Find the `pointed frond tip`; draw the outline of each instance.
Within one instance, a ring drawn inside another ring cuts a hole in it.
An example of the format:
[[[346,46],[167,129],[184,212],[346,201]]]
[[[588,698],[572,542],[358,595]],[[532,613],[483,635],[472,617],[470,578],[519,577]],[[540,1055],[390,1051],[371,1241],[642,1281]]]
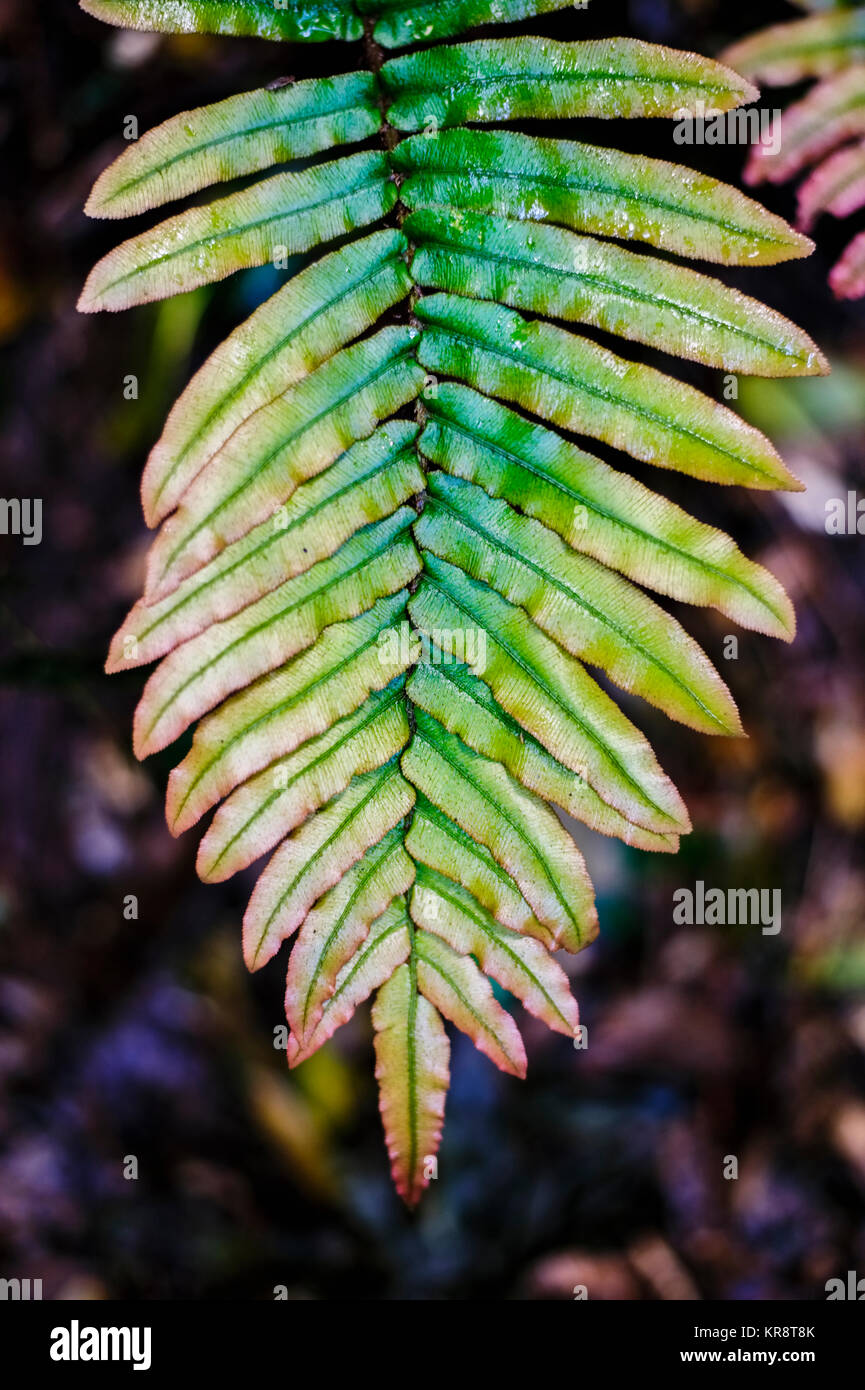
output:
[[[772,309],[676,258],[762,266],[808,254],[813,243],[752,199],[694,169],[586,144],[479,126],[537,118],[674,116],[703,102],[728,111],[757,95],[748,78],[717,62],[624,38],[565,45],[532,35],[437,45],[478,25],[557,10],[564,0],[308,0],[282,8],[259,0],[83,0],[90,14],[130,27],[296,40],[367,37],[387,49],[423,40],[426,46],[363,71],[247,92],[172,118],[144,136],[97,179],[87,211],[101,218],[131,216],[230,182],[228,191],[184,208],[108,253],[90,274],[79,305],[85,313],[149,303],[267,263],[286,270],[284,282],[202,363],[172,408],[145,466],[141,503],[154,536],[141,595],[111,641],[107,670],[153,665],[133,722],[136,756],[177,749],[165,799],[169,831],[178,836],[207,817],[195,864],[204,882],[258,873],[241,926],[244,963],[255,972],[286,948],[287,1064],[301,1066],[370,1000],[382,1122],[397,1191],[413,1207],[436,1173],[450,1072],[449,1030],[458,1029],[508,1078],[526,1075],[523,1011],[567,1041],[579,1035],[579,1009],[557,952],[581,952],[599,932],[594,890],[572,820],[630,848],[672,854],[692,827],[686,804],[639,725],[646,704],[699,735],[742,736],[735,698],[716,668],[719,627],[708,626],[705,652],[661,601],[704,606],[753,631],[791,641],[796,619],[784,587],[730,538],[629,475],[626,457],[710,483],[769,490],[800,488],[771,442],[713,394],[633,359],[628,342],[724,372],[783,377],[822,375],[829,366],[809,334]],[[830,159],[801,205],[803,225],[862,196],[858,161]],[[863,247],[855,241],[834,274],[839,295],[863,286]],[[583,451],[584,439],[621,452],[618,464]],[[835,90],[825,115],[847,130]],[[622,354],[582,331],[622,340]]]

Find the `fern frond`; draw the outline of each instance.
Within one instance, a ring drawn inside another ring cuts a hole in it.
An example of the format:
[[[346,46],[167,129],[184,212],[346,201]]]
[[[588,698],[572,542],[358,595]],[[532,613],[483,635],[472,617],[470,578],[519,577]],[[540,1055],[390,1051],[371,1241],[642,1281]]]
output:
[[[821,163],[801,185],[798,194],[798,221],[805,231],[811,229],[820,214],[826,212],[840,218],[849,216],[865,205],[865,140],[844,148]]]
[[[803,231],[810,231],[822,212],[845,218],[865,206],[865,167],[861,137],[865,136],[865,7],[859,6],[772,27],[731,46],[723,57],[744,73],[766,83],[784,85],[809,78],[821,79],[807,94],[776,117],[769,142],[753,146],[745,171],[747,183],[781,183],[812,169],[799,191],[798,224]],[[862,232],[850,244],[829,276],[830,286],[838,299],[857,298],[865,294],[863,271]]]
[[[848,299],[859,298],[865,295],[865,231],[858,234],[848,246],[830,273],[829,284],[838,298]]]
[[[702,733],[741,733],[735,701],[707,655],[644,589],[719,611],[749,628],[790,640],[795,620],[782,586],[724,535],[562,435],[564,430],[693,478],[760,489],[799,487],[769,441],[708,395],[574,332],[578,324],[717,368],[781,377],[824,373],[826,362],[806,333],[763,304],[646,247],[721,264],[760,265],[808,254],[812,243],[748,197],[691,169],[589,145],[473,126],[529,117],[666,116],[704,101],[727,110],[753,98],[754,89],[727,66],[627,39],[567,45],[528,36],[430,47],[383,62],[381,49],[560,7],[554,0],[296,4],[86,2],[91,13],[149,28],[316,38],[365,36],[376,70],[245,94],[171,120],[126,152],[98,181],[87,210],[100,217],[132,214],[285,161],[329,156],[174,215],[105,256],[86,283],[82,309],[112,309],[169,295],[290,253],[311,259],[216,350],[181,394],[147,463],[142,491],[146,521],[160,529],[150,552],[145,590],[112,642],[108,670],[157,662],[134,719],[138,756],[169,747],[194,725],[192,744],[168,780],[167,819],[175,835],[215,811],[198,848],[198,874],[214,883],[265,860],[243,921],[244,960],[258,970],[291,938],[286,991],[290,1065],[303,1063],[371,996],[383,1122],[398,1191],[413,1204],[433,1173],[449,1077],[448,1020],[504,1071],[522,1076],[527,1058],[514,1016],[492,991],[491,979],[555,1032],[573,1036],[579,1013],[555,950],[580,951],[599,927],[584,857],[553,808],[630,845],[670,854],[690,827],[688,812],[645,737],[592,672]],[[338,156],[336,146],[374,139],[378,147]],[[639,253],[603,238],[643,243]]]
[[[772,26],[732,45],[726,50],[725,60],[744,75],[771,85],[790,85],[808,77],[826,77],[865,57],[865,9],[854,7]]]
[[[744,174],[750,184],[762,182],[781,183],[794,177],[845,141],[865,134],[865,63],[848,68],[818,84],[800,101],[783,113],[783,139],[775,151],[768,145],[755,145]]]

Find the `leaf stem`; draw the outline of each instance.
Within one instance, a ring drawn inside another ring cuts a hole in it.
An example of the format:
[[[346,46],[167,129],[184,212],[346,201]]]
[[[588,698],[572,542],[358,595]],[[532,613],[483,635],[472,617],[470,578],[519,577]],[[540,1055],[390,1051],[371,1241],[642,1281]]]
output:
[[[380,81],[380,72],[385,59],[385,52],[374,36],[375,17],[367,16],[363,22],[363,51],[369,69],[375,78],[382,121],[381,144],[387,156],[399,145],[400,136],[387,119],[385,94]],[[409,293],[406,317],[407,323],[419,332],[423,331],[422,325],[413,312],[420,292],[414,283]],[[401,230],[409,211],[398,196],[393,211],[397,227]],[[426,505],[427,493],[425,489],[410,499],[410,504],[420,517]],[[412,702],[405,696],[406,710],[411,740],[415,736],[416,722]],[[426,421],[426,410],[420,398],[415,401],[414,418],[421,430]],[[406,261],[410,270],[416,247],[409,239]],[[420,449],[416,447],[417,461],[425,478],[427,471],[426,464]],[[409,831],[414,815],[414,807],[405,818],[405,833]],[[394,171],[393,176],[398,195],[403,175]],[[410,592],[414,594],[419,582],[419,576],[408,585]],[[413,932],[411,958],[414,960]],[[414,627],[406,609],[407,621]]]

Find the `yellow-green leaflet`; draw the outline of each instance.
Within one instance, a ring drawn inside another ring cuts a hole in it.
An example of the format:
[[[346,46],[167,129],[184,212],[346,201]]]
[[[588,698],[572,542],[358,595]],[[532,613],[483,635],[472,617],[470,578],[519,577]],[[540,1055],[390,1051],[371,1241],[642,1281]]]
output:
[[[643,827],[666,835],[689,828],[686,812],[674,787],[660,769],[647,741],[575,659],[564,652],[533,623],[526,623],[522,610],[451,565],[430,555],[426,556],[426,576],[408,604],[413,623],[434,642],[437,633],[463,631],[478,634],[476,659],[467,663],[491,689],[498,702],[557,759],[590,784],[604,800]]]
[[[314,815],[276,851],[257,883],[245,915],[243,935],[245,960],[250,969],[258,969],[277,951],[279,944],[299,927],[322,894],[335,885],[361,856],[409,813],[414,797],[412,788],[401,774],[396,758],[381,769],[356,777],[345,792]]]
[[[504,766],[519,783],[601,833],[616,836],[628,844],[649,850],[670,851],[679,847],[675,834],[663,834],[640,827],[602,798],[581,775],[575,775],[534,738],[496,700],[488,686],[463,665],[450,661],[436,660],[437,652],[432,652],[433,661],[420,664],[412,672],[407,691],[413,703],[430,714],[475,751]],[[454,850],[454,826],[440,827],[447,843],[447,865]]]
[[[415,1206],[429,1180],[428,1157],[435,1154],[439,1145],[450,1076],[449,1071],[450,1044],[438,1011],[419,990],[414,950],[410,962],[399,966],[379,990],[371,1015],[375,1032],[376,1072],[380,1093],[380,1108],[396,1189],[409,1206]]]
[[[414,532],[421,547],[450,562],[521,607],[561,647],[593,665],[603,668],[617,684],[659,705],[670,716],[708,733],[738,733],[742,730],[729,692],[705,655],[683,629],[633,585],[590,558],[571,551],[554,533],[469,483],[434,474],[430,478],[430,499]]]
[[[192,111],[183,112],[135,141],[97,180],[85,210],[93,217],[127,217],[215,184],[340,145],[364,140],[380,128],[381,118],[376,106],[374,85],[369,74],[359,73],[328,79],[318,78],[272,89],[263,88]]]
[[[330,555],[355,534],[359,524],[371,523],[390,515],[424,487],[424,479],[414,447],[418,427],[401,420],[377,428],[370,437],[349,447],[328,469],[300,487],[273,515],[221,551],[219,555],[185,580],[165,598],[151,604],[138,601],[112,641],[106,670],[115,671],[155,660],[214,623],[227,618]]]
[[[499,1069],[523,1077],[526,1070],[526,1058],[521,1036],[512,1018],[496,1000],[489,982],[470,955],[457,952],[438,936],[419,929],[415,937],[418,986],[421,992],[445,1017],[472,1038],[477,1048],[488,1056]]]
[[[322,1018],[325,1006],[335,989],[339,971],[351,961],[365,940],[372,922],[381,917],[393,900],[411,888],[415,874],[414,864],[403,847],[401,827],[397,826],[368,850],[334,887],[329,890],[307,916],[290,958],[286,992],[286,1017],[300,1046],[306,1046]]]
[[[381,766],[406,746],[410,734],[403,694],[404,682],[399,678],[384,689],[374,691],[362,704],[293,751],[277,759],[238,788],[222,803],[200,845],[197,865],[200,877],[212,882],[225,880],[279,844],[289,833],[346,787],[354,776]]]
[[[452,36],[479,25],[492,23],[501,24],[549,13],[567,7],[573,0],[488,0],[355,0],[361,14],[375,17],[373,33],[375,40],[387,49]]]
[[[102,259],[90,274],[78,305],[81,311],[116,310],[162,298],[222,279],[240,269],[287,257],[366,226],[389,211],[397,196],[382,155],[373,151],[344,157],[300,172],[281,173],[209,204],[183,212],[128,241]]]
[[[245,779],[329,728],[334,721],[351,713],[375,690],[381,689],[410,666],[411,656],[386,640],[405,611],[407,592],[382,600],[355,620],[330,626],[315,646],[230,699],[199,723],[190,751],[169,778],[167,810],[168,822],[175,834],[183,832]]]
[[[535,917],[513,878],[493,857],[487,848],[479,843],[439,808],[418,793],[405,843],[421,874],[421,865],[446,874],[462,885],[477,902],[488,909],[497,922],[535,938],[549,949],[561,944],[573,952],[581,948],[580,934],[568,933],[561,941]]]
[[[381,1114],[396,1190],[412,1206],[435,1176],[450,1070],[449,1029],[462,1030],[509,1085],[527,1069],[520,1010],[565,1038],[577,1038],[580,1014],[556,951],[580,952],[599,931],[594,891],[579,842],[584,826],[608,836],[616,872],[637,849],[673,855],[692,821],[639,723],[648,703],[677,723],[676,737],[741,735],[735,663],[720,666],[722,625],[706,625],[705,652],[662,601],[716,608],[726,622],[791,641],[796,619],[782,584],[729,537],[628,474],[629,461],[711,483],[764,491],[800,487],[771,442],[726,403],[725,376],[820,376],[829,366],[809,334],[771,307],[681,259],[750,269],[810,254],[813,243],[759,203],[694,167],[641,155],[638,124],[625,151],[541,134],[543,121],[676,119],[754,102],[750,71],[626,37],[563,43],[540,34],[471,32],[564,9],[564,0],[122,0],[85,0],[83,9],[111,23],[158,31],[349,43],[331,76],[323,49],[313,78],[280,78],[280,50],[262,47],[261,87],[174,115],[137,139],[97,180],[86,209],[93,217],[122,218],[175,202],[176,210],[107,254],[89,275],[80,303],[87,313],[139,305],[240,274],[235,302],[259,306],[214,346],[207,314],[194,348],[197,368],[152,444],[141,487],[145,521],[156,529],[142,593],[114,635],[107,670],[154,664],[133,722],[136,755],[177,749],[165,803],[169,830],[179,836],[205,817],[195,868],[212,884],[249,870],[257,876],[243,919],[243,959],[255,971],[284,949],[288,1065],[298,1067],[370,1000]],[[828,155],[859,128],[861,95],[842,55],[861,57],[858,20],[830,16],[790,27],[807,43],[749,49],[754,67],[827,77],[792,117],[776,163],[756,149],[759,174]],[[802,225],[865,202],[859,145],[822,163],[799,204]],[[858,238],[833,274],[837,294],[865,291],[865,252]],[[702,365],[701,390],[675,374],[674,358]],[[645,364],[646,351],[666,353],[669,371]]]
[[[550,931],[556,944],[572,934],[581,945],[592,938],[598,929],[592,891],[581,855],[554,815],[538,799],[517,785],[500,766],[478,755],[425,714],[418,712],[416,734],[400,761],[405,775],[433,804],[448,809],[459,824],[483,844],[514,880],[539,921]]]
[[[176,512],[164,522],[149,557],[146,596],[151,603],[172,592],[184,579],[215,558],[228,542],[238,539],[268,518],[279,527],[278,509],[287,503],[300,484],[318,475],[357,441],[371,434],[378,423],[418,395],[425,379],[413,355],[414,332],[408,327],[389,327],[339,352],[239,426],[187,490]]]
[[[421,439],[421,449],[431,462],[449,473],[476,482],[492,496],[515,499],[522,510],[558,533],[570,546],[660,592],[693,604],[714,606],[741,624],[789,640],[796,630],[792,606],[780,584],[764,569],[745,558],[728,535],[695,520],[668,500],[562,439],[558,433],[532,422],[476,392],[455,384],[442,383],[424,399],[428,417]]]
[[[404,898],[400,897],[371,925],[364,941],[355,954],[338,972],[332,992],[323,1004],[321,1017],[302,1049],[294,1033],[289,1035],[288,1050],[289,1066],[296,1066],[314,1052],[340,1027],[352,1017],[356,1009],[407,960],[411,952],[410,924]]]
[[[424,867],[419,867],[411,900],[411,913],[417,924],[446,941],[454,950],[476,958],[482,969],[523,1003],[526,1009],[556,1031],[572,1036],[578,1024],[578,1011],[564,971],[534,939],[503,926],[467,892],[449,877]]]
[[[386,310],[405,296],[411,283],[403,259],[406,239],[394,231],[380,231],[324,256],[295,276],[222,343],[192,379],[168,416],[161,438],[150,453],[142,484],[142,498],[148,525],[155,525],[176,506],[191,482],[244,421],[326,361],[338,349],[374,325]]]
[[[239,613],[200,632],[163,660],[148,682],[136,715],[135,745],[140,757],[172,743],[189,725],[228,696],[313,645],[325,628],[366,611],[380,598],[404,587],[418,574],[422,565],[408,529],[415,515],[410,508],[402,508],[391,517],[355,534],[339,551],[242,609]]]

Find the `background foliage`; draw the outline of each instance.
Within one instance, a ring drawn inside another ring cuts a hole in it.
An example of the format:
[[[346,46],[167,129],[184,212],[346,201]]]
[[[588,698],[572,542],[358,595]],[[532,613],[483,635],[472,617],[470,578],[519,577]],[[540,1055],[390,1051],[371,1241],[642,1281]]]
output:
[[[47,1295],[270,1297],[276,1283],[300,1297],[566,1297],[577,1281],[620,1297],[812,1297],[831,1274],[861,1265],[865,1140],[861,844],[865,731],[861,701],[861,540],[825,537],[823,502],[861,480],[862,322],[855,309],[832,308],[821,275],[839,253],[827,223],[812,261],[726,279],[797,319],[827,348],[837,372],[829,381],[744,384],[740,406],[810,484],[805,498],[708,497],[701,485],[669,478],[668,496],[728,530],[789,585],[801,628],[792,650],[740,633],[740,661],[724,668],[752,733],[747,744],[692,744],[650,712],[641,721],[692,810],[697,830],[675,861],[646,856],[581,833],[606,931],[578,964],[577,990],[593,1044],[587,1055],[531,1029],[528,1085],[509,1082],[458,1038],[442,1163],[449,1175],[412,1224],[388,1188],[364,1026],[289,1078],[267,1038],[281,1017],[280,976],[245,978],[235,935],[248,884],[203,889],[192,875],[193,845],[169,840],[160,815],[165,766],[134,767],[127,735],[140,678],[108,682],[100,672],[106,640],[139,588],[145,538],[134,493],[144,454],[187,373],[274,285],[267,270],[91,329],[73,313],[84,270],[115,240],[116,228],[89,225],[78,211],[130,111],[145,129],[176,109],[181,88],[192,106],[272,78],[274,51],[254,43],[122,37],[70,10],[61,20],[9,2],[0,11],[19,89],[4,132],[16,200],[3,217],[0,317],[12,358],[3,400],[4,494],[44,497],[47,533],[40,548],[7,541],[3,602],[4,914],[0,1065],[9,1084],[0,1164],[0,1227],[4,1272],[45,1278]],[[712,54],[735,36],[727,9],[618,3],[532,22],[530,30],[567,38],[623,33]],[[785,915],[781,937],[672,927],[671,891],[701,876],[708,883],[783,886]],[[581,132],[581,137],[674,158],[668,123]],[[736,183],[741,150],[701,150],[707,171]],[[729,624],[697,613],[689,627],[716,657]],[[322,50],[295,55],[304,76],[334,68]],[[753,26],[787,17],[788,7],[768,2],[747,15]],[[123,401],[122,377],[134,371],[146,385],[138,402]],[[722,1182],[721,1158],[739,1153],[741,1181]],[[688,379],[717,395],[717,374],[695,367]],[[123,1182],[122,1156],[139,1155],[140,1181]],[[791,197],[782,189],[765,201],[789,218]],[[139,921],[123,920],[125,895],[139,896]]]

